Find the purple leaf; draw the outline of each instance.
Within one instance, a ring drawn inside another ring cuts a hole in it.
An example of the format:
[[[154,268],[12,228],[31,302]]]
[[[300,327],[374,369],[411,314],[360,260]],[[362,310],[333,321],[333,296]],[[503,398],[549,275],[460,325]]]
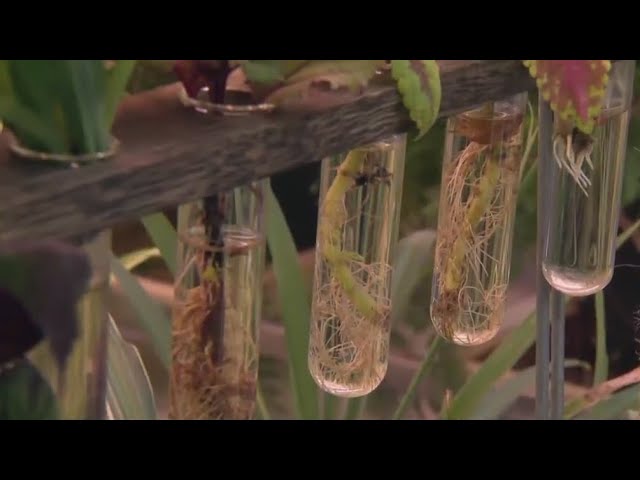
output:
[[[3,313],[3,328],[11,329],[12,333],[2,332],[2,343],[7,338],[16,338],[22,348],[27,348],[42,337],[47,338],[60,369],[64,367],[78,333],[76,306],[78,300],[87,288],[91,272],[89,260],[80,248],[65,243],[54,241],[0,244],[0,309]],[[15,315],[5,316],[5,312],[11,312]],[[18,307],[16,302],[20,302],[22,308]]]

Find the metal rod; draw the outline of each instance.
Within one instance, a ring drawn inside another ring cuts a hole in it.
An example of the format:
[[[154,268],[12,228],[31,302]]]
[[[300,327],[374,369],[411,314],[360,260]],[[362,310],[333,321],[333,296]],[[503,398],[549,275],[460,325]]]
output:
[[[549,226],[549,209],[556,207],[548,202],[553,197],[551,189],[553,184],[551,180],[556,166],[552,158],[553,138],[553,117],[549,104],[541,99],[539,109],[539,150],[537,214],[537,308],[536,371],[536,418],[541,419],[562,419],[564,410],[564,367],[565,345],[565,303],[563,295],[551,287],[544,277],[542,270],[542,262]]]
[[[536,286],[537,290],[536,319],[536,418],[540,420],[548,419],[550,414],[549,397],[550,362],[550,305],[551,289],[542,272],[542,260],[544,252],[545,239],[548,228],[548,192],[550,184],[549,180],[553,168],[552,149],[553,122],[552,113],[547,102],[540,98],[539,103],[539,150],[537,188],[537,244],[536,253],[537,273]]]
[[[552,288],[550,294],[551,341],[551,420],[559,420],[563,418],[564,408],[564,379],[565,347],[565,308],[564,295]]]

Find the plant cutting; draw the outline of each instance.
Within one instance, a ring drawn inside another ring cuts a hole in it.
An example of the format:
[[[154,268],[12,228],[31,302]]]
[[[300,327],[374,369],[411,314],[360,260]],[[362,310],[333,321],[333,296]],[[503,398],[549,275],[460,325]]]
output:
[[[438,230],[432,288],[431,318],[438,333],[451,342],[462,345],[476,345],[486,342],[495,336],[502,322],[509,278],[517,192],[521,177],[523,150],[522,130],[527,98],[525,93],[503,101],[491,103],[449,119],[443,164],[439,210]]]
[[[552,208],[548,233],[545,237],[543,272],[548,282],[557,290],[573,296],[587,296],[602,290],[612,279],[616,235],[620,210],[635,67],[635,61],[583,60],[531,60],[525,62],[532,76],[536,78],[543,97],[549,102],[554,113],[554,127],[553,154],[557,167],[550,187]]]
[[[322,167],[316,257],[311,315],[312,320],[308,360],[310,371],[317,384],[326,391],[338,396],[349,397],[362,396],[374,390],[385,376],[389,354],[391,291],[391,261],[397,238],[404,169],[406,136],[399,135],[323,160]]]
[[[221,257],[217,262],[201,263],[200,279],[208,278],[202,268],[207,268],[212,282],[188,288],[192,302],[181,302],[174,315],[174,363],[172,377],[172,403],[177,406],[173,418],[244,418],[252,412],[251,408],[240,408],[240,413],[234,413],[232,407],[217,410],[213,406],[228,403],[229,382],[237,398],[252,399],[257,379],[257,328],[250,320],[222,307],[222,291],[234,292],[237,283],[221,274],[226,263]],[[279,110],[313,110],[338,105],[357,96],[386,64],[383,60],[364,61],[264,60],[178,60],[174,69],[183,86],[182,100],[202,113],[244,114]],[[342,251],[344,220],[340,208],[350,190],[360,196],[368,170],[386,164],[395,170],[394,188],[371,223],[371,234],[378,237],[380,279],[369,281],[371,288],[382,288],[382,303],[387,303],[390,273],[388,260],[397,232],[392,223],[380,231],[380,215],[398,206],[396,196],[402,181],[402,154],[404,138],[394,140],[386,159],[368,162],[357,150],[343,161],[342,172],[348,174],[335,179],[326,208],[322,207],[320,232],[327,232],[320,240],[322,262],[331,267],[331,277],[337,280],[336,295],[344,296],[346,303],[367,308],[371,293],[350,290],[349,282],[361,282],[366,268],[355,276],[351,269],[358,269],[358,251]],[[434,61],[391,61],[391,70],[413,118],[424,133],[436,118],[440,99],[438,69]],[[192,215],[193,223],[185,222],[182,227],[218,232],[232,224],[224,215]],[[224,194],[225,204],[230,205],[242,198],[250,198],[256,184]],[[235,330],[248,332],[244,342],[225,345],[236,336],[227,333],[235,322]],[[389,329],[382,320],[382,353],[387,348]],[[358,341],[371,352],[377,350],[371,336]],[[313,334],[319,356],[330,347]],[[223,241],[216,245],[210,238],[200,243],[224,252]],[[241,75],[235,88],[228,88],[229,79],[235,74]],[[207,359],[209,373],[193,369]],[[236,379],[223,381],[225,371],[232,371]],[[220,205],[219,196],[201,201]],[[364,216],[361,208],[353,212],[356,220]],[[379,370],[373,380],[374,387],[382,379]],[[315,318],[311,323],[327,323],[328,318]],[[254,291],[252,304],[261,301],[258,292]],[[371,175],[371,184],[379,183],[379,175]],[[374,195],[369,198],[371,205],[382,200]],[[255,307],[251,319],[259,314],[259,307]],[[383,307],[383,317],[388,317],[388,307]],[[216,324],[216,328],[202,328],[209,323]],[[257,273],[262,265],[248,269]],[[247,246],[237,252],[246,255]],[[218,321],[206,312],[215,312]],[[254,352],[246,361],[246,351]],[[248,365],[245,369],[228,365]],[[261,261],[262,255],[256,255],[254,261]],[[376,360],[369,354],[367,362]],[[248,290],[260,290],[256,285]],[[181,237],[186,249],[187,240]],[[212,400],[218,394],[220,401]],[[196,405],[209,405],[208,409]],[[185,371],[196,372],[189,376]]]
[[[30,251],[39,253],[39,268],[50,274],[45,277],[36,273],[29,257],[18,269],[19,275],[12,278],[3,277],[5,287],[27,306],[32,304],[38,307],[30,312],[38,339],[27,353],[30,363],[35,366],[54,390],[59,418],[72,419],[88,419],[103,418],[104,404],[107,320],[104,300],[108,279],[108,262],[110,250],[110,231],[100,231],[67,240],[77,248],[61,252],[54,244],[34,242]],[[125,60],[2,60],[0,64],[0,117],[11,134],[9,145],[12,153],[12,161],[50,166],[56,168],[73,168],[110,158],[117,152],[118,142],[111,135],[111,126],[135,61]],[[60,280],[48,265],[59,265],[74,252],[81,252],[89,265],[90,276],[86,284],[75,281],[68,285],[59,285]],[[65,301],[63,313],[72,308],[74,314],[62,318],[42,306],[53,307],[51,298],[57,288],[69,292],[58,301]],[[33,292],[33,299],[25,289],[25,285],[39,285]],[[50,252],[51,258],[42,252],[43,248]],[[7,247],[8,258],[13,247]]]
[[[265,257],[265,182],[255,182],[249,185],[182,205],[178,208],[178,256],[172,329],[172,361],[170,379],[170,419],[250,419],[254,414],[258,363],[258,332],[262,301],[262,282]]]
[[[398,233],[398,218],[404,171],[405,136],[397,136],[369,145],[363,145],[335,158],[323,160],[312,305],[308,361],[313,378],[321,388],[331,394],[346,397],[358,397],[368,394],[378,386],[386,374],[389,350],[391,298],[391,264]],[[389,67],[405,105],[422,135],[430,129],[437,116],[440,104],[439,70],[435,61],[408,60],[391,60]],[[354,85],[367,85],[385,65],[379,61],[361,61],[357,72],[349,74]]]
[[[527,339],[528,343],[533,341],[533,337],[534,335],[530,332],[534,329],[529,330],[529,326],[533,326],[534,325],[534,321],[533,320],[527,322],[527,330],[528,334]],[[504,346],[507,347],[512,348],[514,344],[518,343],[515,338],[511,341],[513,339],[509,338],[510,341],[505,342]],[[284,292],[285,297],[287,295],[291,296],[290,291],[291,293],[290,289],[288,292]],[[467,389],[467,393],[470,393],[470,390],[476,389],[476,396],[477,394],[477,389],[473,388]],[[504,361],[504,355],[500,355],[499,357],[501,358],[504,363],[505,359]],[[516,357],[512,357],[512,360],[514,361],[518,358]],[[304,313],[299,316],[301,316],[305,315]],[[482,378],[482,375],[477,376]],[[486,375],[484,377],[486,380]],[[294,254],[295,256],[295,251]]]
[[[182,205],[178,209],[178,257],[172,327],[172,359],[170,375],[170,419],[250,419],[254,416],[258,369],[258,332],[261,313],[263,276],[266,248],[265,221],[268,178]],[[262,111],[262,105],[246,103],[246,98],[233,96],[234,91],[227,88],[227,79],[232,70],[229,61],[176,61],[174,71],[182,83],[181,100],[201,114],[250,114]],[[271,110],[267,104],[263,110]]]

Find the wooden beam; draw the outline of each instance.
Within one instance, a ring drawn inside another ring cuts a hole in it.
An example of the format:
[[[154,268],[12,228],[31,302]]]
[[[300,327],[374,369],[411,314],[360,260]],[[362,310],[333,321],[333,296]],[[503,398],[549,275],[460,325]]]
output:
[[[182,106],[177,97],[177,84],[130,97],[123,102],[113,131],[124,145],[118,156],[110,161],[77,169],[30,168],[10,162],[5,135],[0,143],[0,241],[50,237],[59,238],[104,228],[248,182],[320,160],[325,156],[408,130],[412,124],[393,87],[375,87],[351,102],[319,113],[291,113],[277,112],[254,118],[204,116]],[[441,75],[443,94],[441,116],[446,116],[486,102],[535,88],[535,84],[519,61],[441,61]]]

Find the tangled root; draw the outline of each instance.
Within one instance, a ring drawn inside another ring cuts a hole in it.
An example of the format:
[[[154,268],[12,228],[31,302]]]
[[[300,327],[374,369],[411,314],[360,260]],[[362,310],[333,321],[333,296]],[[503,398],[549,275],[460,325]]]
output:
[[[443,187],[447,190],[442,200],[435,261],[434,296],[431,309],[432,321],[441,335],[456,344],[471,345],[481,344],[493,337],[502,321],[504,303],[506,298],[508,266],[499,256],[504,249],[501,239],[509,233],[503,231],[510,206],[504,202],[509,202],[518,180],[519,170],[518,139],[506,139],[493,145],[482,145],[472,140],[455,160],[446,166],[443,177]]]
[[[340,389],[346,394],[350,391],[371,391],[379,384],[386,372],[386,362],[388,354],[388,337],[390,329],[390,301],[386,291],[386,285],[391,268],[388,264],[375,263],[368,265],[352,259],[349,263],[349,268],[360,287],[370,295],[376,306],[374,314],[365,316],[355,308],[352,299],[335,277],[329,277],[329,281],[319,286],[314,307],[314,322],[310,338],[310,350],[312,361],[312,370],[317,370],[315,377],[330,390]]]
[[[594,144],[592,138],[578,130],[574,130],[573,132],[565,136],[561,135],[555,135],[553,142],[553,155],[560,169],[566,170],[576,182],[586,196],[588,196],[588,190],[592,182],[583,170],[583,166],[586,162],[589,168],[593,169],[593,163],[591,157]]]
[[[230,332],[238,322],[237,313],[230,309],[225,310],[225,349],[222,361],[218,363],[214,360],[218,356],[214,350],[215,340],[208,335],[205,323],[209,317],[211,293],[204,284],[189,291],[184,305],[178,306],[179,310],[174,317],[171,386],[171,404],[169,418],[176,419],[210,420],[225,419],[250,419],[254,415],[256,386],[255,371],[251,361],[247,362],[245,356],[246,345],[232,345],[230,340],[235,334]],[[246,339],[247,335],[242,334],[237,336]],[[256,346],[252,347],[257,357]]]

